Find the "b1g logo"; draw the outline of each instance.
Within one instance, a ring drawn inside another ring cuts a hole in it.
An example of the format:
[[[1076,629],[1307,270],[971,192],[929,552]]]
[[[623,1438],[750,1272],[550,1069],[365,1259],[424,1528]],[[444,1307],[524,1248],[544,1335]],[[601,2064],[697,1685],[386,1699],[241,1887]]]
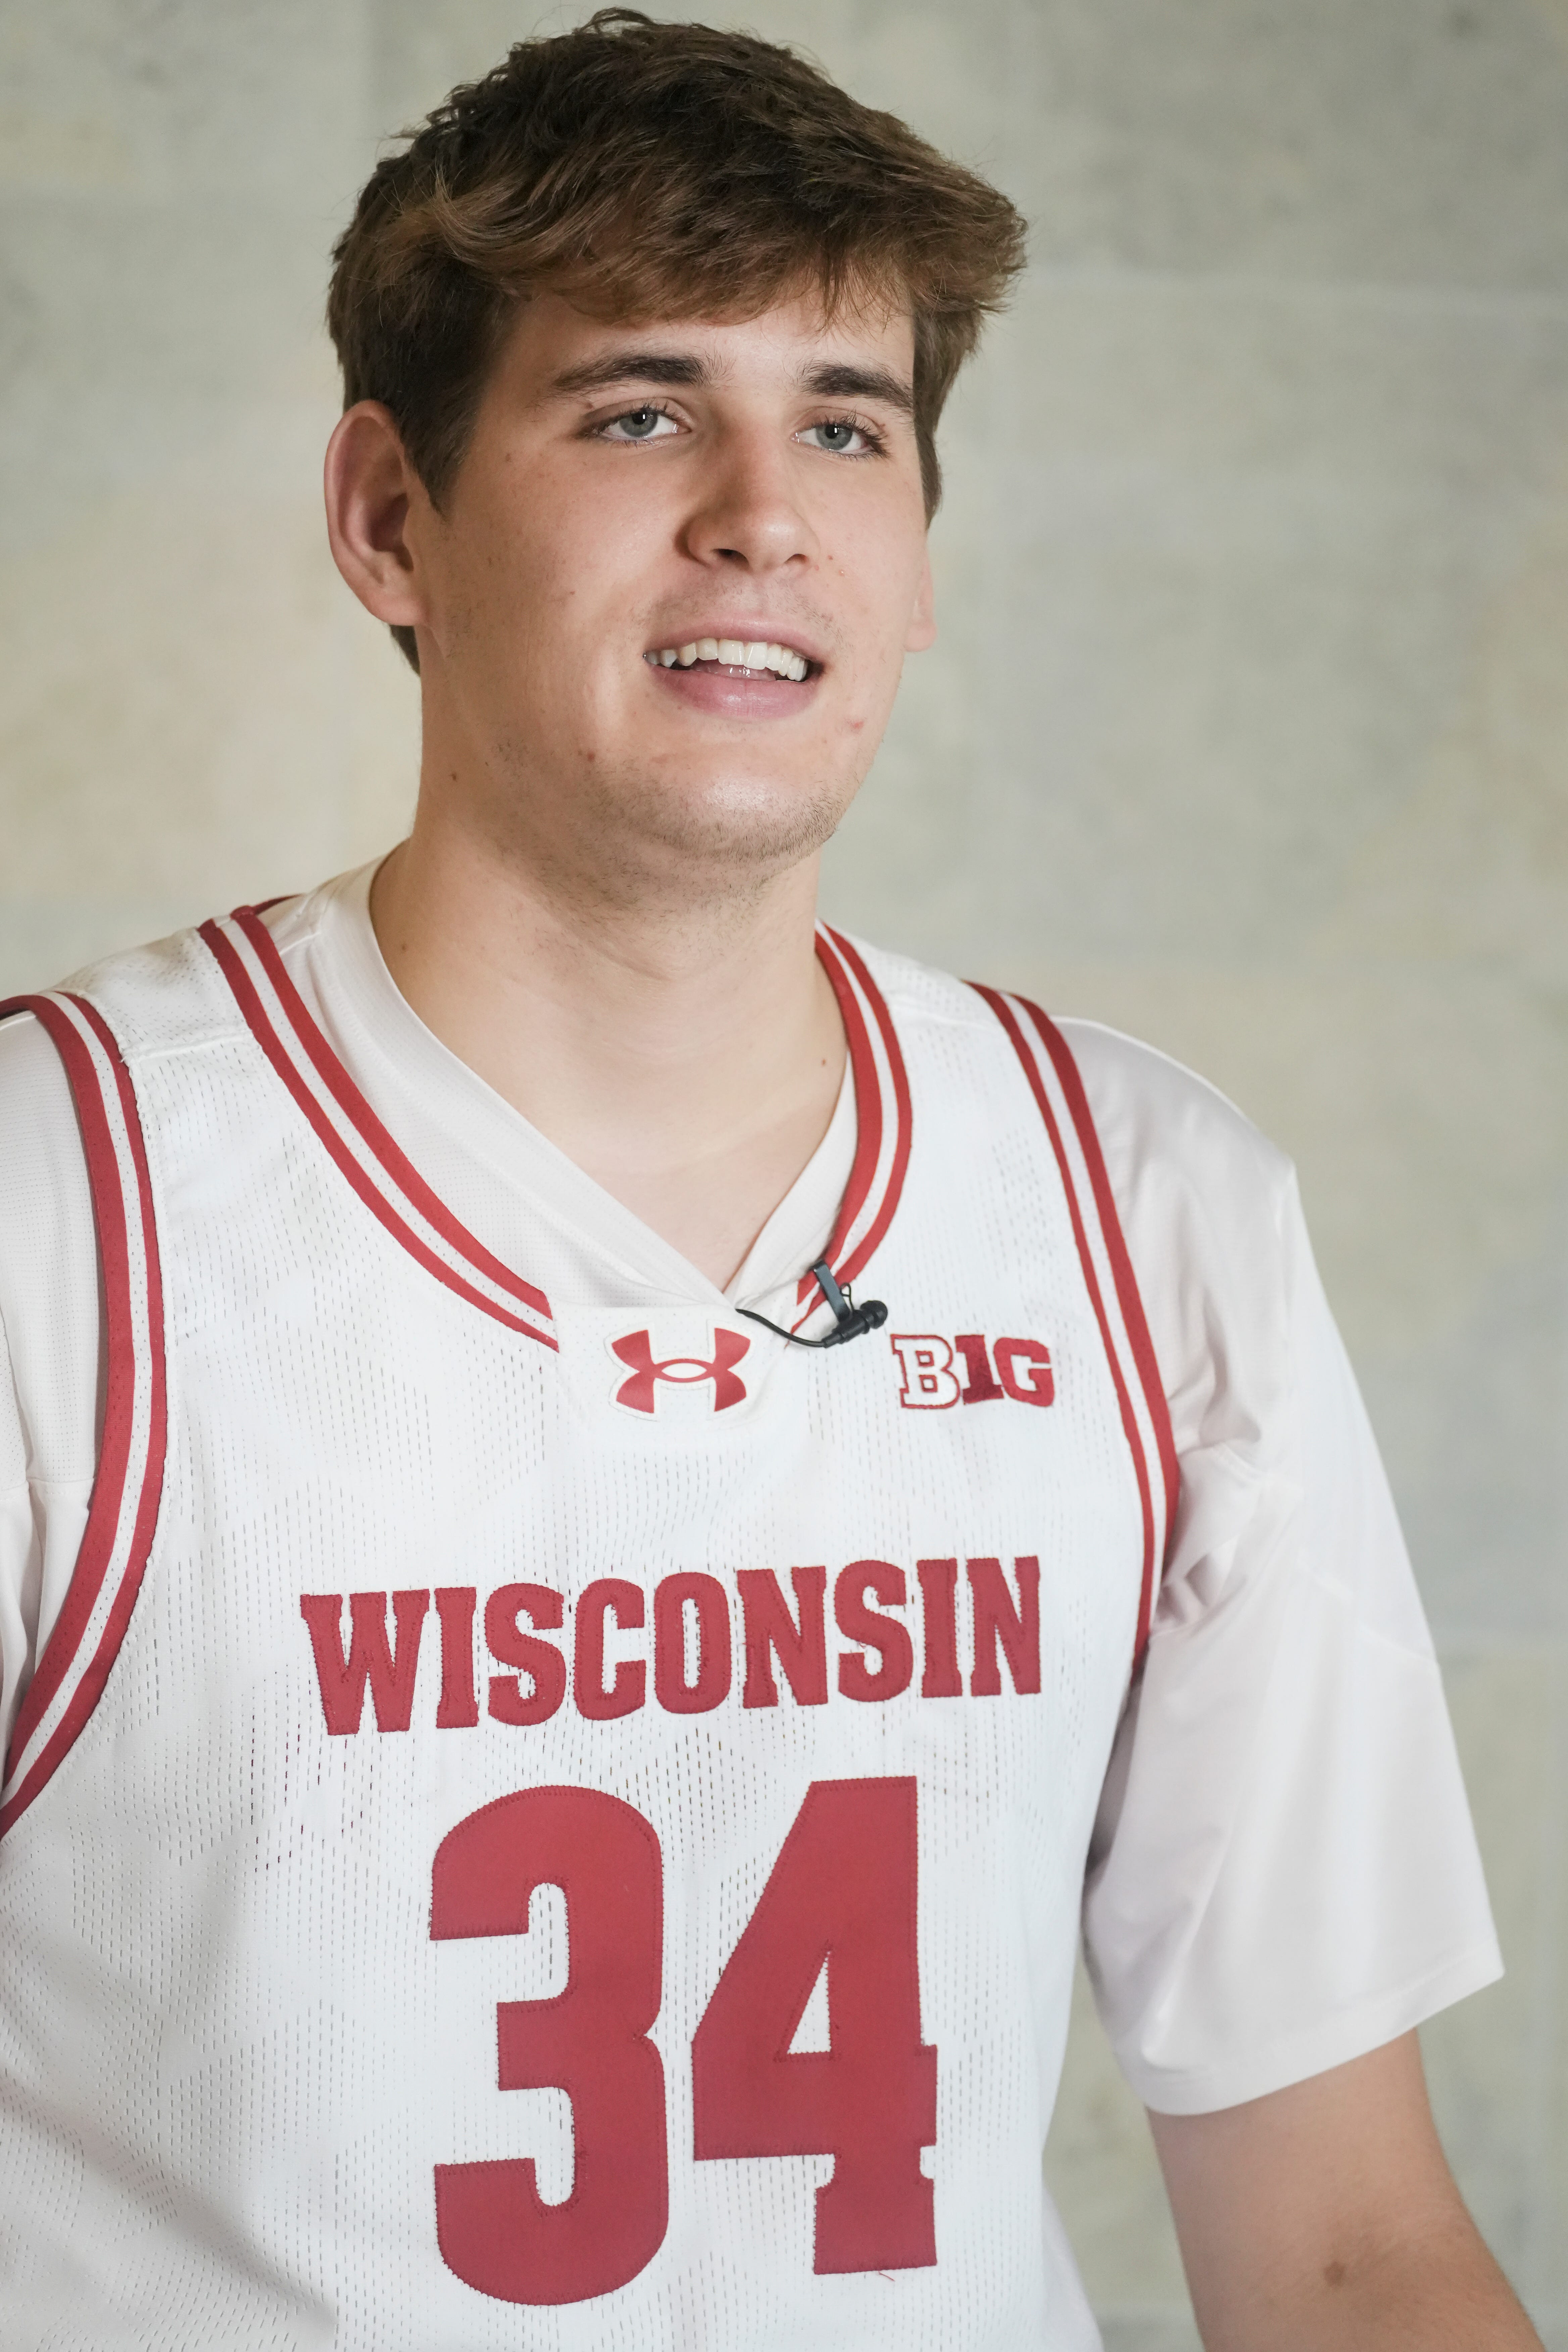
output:
[[[698,1408],[719,1412],[744,1401],[749,1391],[735,1368],[750,1350],[751,1339],[735,1331],[715,1327],[711,1332],[711,1357],[675,1354],[655,1360],[650,1331],[637,1330],[611,1341],[611,1352],[630,1372],[615,1389],[614,1402],[624,1409],[651,1416],[660,1402],[672,1401],[660,1391],[706,1390]]]
[[[889,1334],[889,1343],[901,1375],[900,1403],[906,1409],[936,1410],[1005,1399],[1037,1407],[1048,1407],[1055,1400],[1055,1385],[1049,1348],[1035,1339],[1003,1337],[991,1343],[980,1333],[958,1334],[952,1341],[935,1334]],[[954,1357],[962,1358],[962,1379]]]

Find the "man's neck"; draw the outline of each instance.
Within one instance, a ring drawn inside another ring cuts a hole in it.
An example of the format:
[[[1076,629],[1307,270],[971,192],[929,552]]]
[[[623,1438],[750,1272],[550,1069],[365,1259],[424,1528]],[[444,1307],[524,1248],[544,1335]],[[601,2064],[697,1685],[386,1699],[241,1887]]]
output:
[[[731,1279],[761,1228],[823,1139],[841,1085],[846,1048],[836,1002],[814,951],[816,856],[742,893],[601,909],[553,895],[535,872],[468,838],[416,822],[414,833],[380,867],[371,896],[372,917],[383,954],[398,989],[434,1034],[574,1162],[721,1287]]]

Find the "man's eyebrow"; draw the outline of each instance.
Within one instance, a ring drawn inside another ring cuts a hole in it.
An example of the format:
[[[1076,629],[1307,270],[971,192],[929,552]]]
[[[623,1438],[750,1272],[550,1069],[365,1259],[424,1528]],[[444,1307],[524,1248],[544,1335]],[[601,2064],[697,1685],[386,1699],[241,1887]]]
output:
[[[805,379],[806,389],[817,396],[877,400],[911,415],[914,408],[912,387],[905,380],[884,369],[840,362],[826,364],[809,371]]]
[[[673,386],[696,386],[710,382],[710,372],[702,359],[688,354],[646,352],[612,352],[563,370],[552,380],[550,389],[552,395],[570,395],[596,391],[630,381]]]
[[[706,386],[715,380],[705,360],[689,353],[635,351],[608,353],[562,371],[551,381],[552,396],[581,395],[624,383],[647,383],[676,387]],[[826,363],[806,371],[802,380],[805,390],[815,397],[877,400],[908,415],[914,413],[912,387],[900,376],[883,368],[842,362]]]

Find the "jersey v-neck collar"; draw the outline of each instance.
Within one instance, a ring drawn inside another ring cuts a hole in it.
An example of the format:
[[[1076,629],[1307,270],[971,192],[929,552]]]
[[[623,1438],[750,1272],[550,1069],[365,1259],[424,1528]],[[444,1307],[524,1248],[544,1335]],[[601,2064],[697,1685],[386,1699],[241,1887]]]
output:
[[[381,956],[368,912],[372,865],[279,907],[268,921],[248,908],[202,929],[252,1034],[354,1189],[413,1255],[485,1311],[552,1343],[552,1306],[763,1303],[797,1329],[826,1310],[809,1265],[823,1254],[841,1284],[856,1278],[891,1222],[908,1160],[910,1129],[909,1087],[892,1017],[857,947],[820,926],[816,950],[838,1002],[849,1049],[844,1087],[824,1140],[766,1223],[727,1292],[720,1288],[565,1155],[430,1032],[398,991]]]

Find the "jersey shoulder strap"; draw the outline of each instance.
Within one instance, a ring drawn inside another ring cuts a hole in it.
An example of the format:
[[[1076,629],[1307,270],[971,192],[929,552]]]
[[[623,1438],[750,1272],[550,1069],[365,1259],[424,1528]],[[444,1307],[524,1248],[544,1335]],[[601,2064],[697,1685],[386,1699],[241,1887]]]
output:
[[[23,1011],[35,1015],[60,1055],[79,1128],[91,1201],[101,1284],[104,1410],[97,1467],[85,1528],[66,1599],[23,1696],[0,1781],[0,1837],[40,1794],[92,1715],[119,1652],[141,1589],[159,1515],[168,1437],[163,1292],[153,1182],[134,1074],[150,1060],[235,1038],[244,1030],[240,1013],[199,932],[190,929],[89,965],[55,989],[0,1003],[0,1017]]]
[[[58,1050],[70,1087],[83,1143],[101,1274],[106,1369],[105,1409],[98,1466],[79,1552],[66,1601],[22,1700],[0,1784],[0,1837],[42,1790],[94,1710],[133,1611],[153,1539],[162,1491],[167,1426],[162,1280],[148,1160],[134,1090],[116,1033],[84,989],[66,988],[0,1003],[0,1018],[25,1011],[36,1016]]]
[[[1178,1506],[1179,1473],[1170,1414],[1142,1303],[1090,1107],[1077,1063],[1059,1029],[1040,1008],[1022,997],[973,983],[1008,1038],[1042,1121],[1061,1178],[1086,1285],[1102,1339],[1138,1482],[1144,1525],[1144,1557],[1134,1667],[1141,1664],[1149,1636],[1155,1590],[1166,1560]]]

